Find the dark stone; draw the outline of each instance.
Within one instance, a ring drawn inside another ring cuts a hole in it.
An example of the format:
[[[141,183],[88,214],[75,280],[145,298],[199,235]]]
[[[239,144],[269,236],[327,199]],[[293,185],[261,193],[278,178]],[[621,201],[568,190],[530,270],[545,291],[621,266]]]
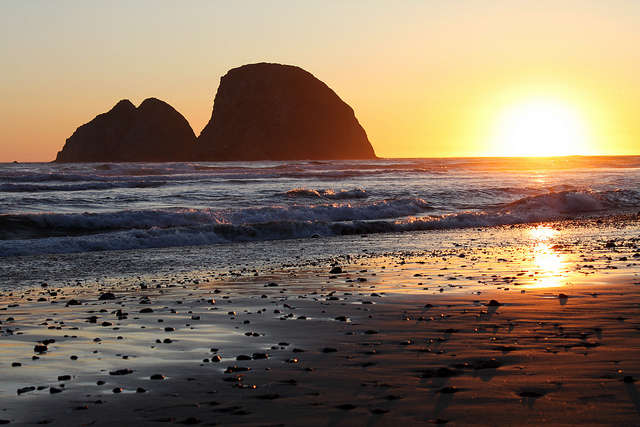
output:
[[[544,396],[544,394],[536,391],[530,390],[526,390],[519,393],[517,394],[521,397],[529,397],[536,398]]]
[[[116,376],[127,375],[133,373],[133,371],[129,369],[120,369],[118,370],[109,372],[110,375],[118,375]]]
[[[164,380],[164,375],[160,374],[155,374],[150,377],[151,380]]]
[[[36,388],[32,386],[27,386],[29,387],[24,387],[17,390],[17,394],[20,395],[24,393],[25,393],[36,390]]]
[[[357,408],[357,406],[352,404],[344,404],[336,406],[336,408],[343,410],[352,410],[356,408]]]
[[[195,134],[186,119],[172,107],[166,103],[154,98],[148,98],[137,108],[128,100],[119,101],[109,112],[99,115],[89,122],[79,127],[66,142],[63,148],[57,155],[56,162],[136,162],[140,161],[153,162],[189,160],[196,143]]]
[[[343,271],[341,267],[337,266],[335,267],[334,267],[330,270],[329,274],[339,274],[343,273]]]
[[[474,368],[476,370],[492,369],[496,369],[502,366],[502,363],[492,358],[485,361],[483,361],[477,364]]]
[[[276,393],[277,394],[267,394],[255,396],[257,399],[264,400],[273,400],[281,397],[280,396],[280,395]]]
[[[47,351],[48,351],[48,346],[43,344],[38,344],[34,346],[34,352],[39,353],[43,353]]]
[[[486,305],[492,307],[498,307],[502,305],[498,302],[499,301],[494,300],[492,300]]]
[[[374,159],[376,156],[364,130],[357,120],[353,111],[332,89],[308,72],[298,67],[278,64],[261,63],[245,65],[231,70],[222,78],[215,99],[211,118],[198,138],[195,159],[207,161],[266,160],[343,159]]]
[[[116,295],[110,292],[106,292],[106,293],[101,294],[98,300],[112,300],[116,299]]]

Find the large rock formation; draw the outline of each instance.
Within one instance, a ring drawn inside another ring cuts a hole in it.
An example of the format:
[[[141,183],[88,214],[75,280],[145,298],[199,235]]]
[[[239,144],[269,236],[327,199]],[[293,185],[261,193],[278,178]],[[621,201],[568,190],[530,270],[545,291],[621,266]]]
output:
[[[66,142],[63,148],[57,155],[55,162],[159,162],[188,160],[192,157],[196,141],[196,136],[186,119],[172,107],[166,103],[154,98],[148,98],[137,108],[128,100],[119,101],[109,112],[99,115],[91,121],[79,127]]]
[[[325,84],[306,71],[298,67],[277,64],[261,63],[242,66],[231,70],[222,78],[214,103],[212,117],[199,137],[196,152],[196,159],[212,161],[243,160],[361,159],[377,158],[364,130],[356,118],[352,109],[344,102]]]

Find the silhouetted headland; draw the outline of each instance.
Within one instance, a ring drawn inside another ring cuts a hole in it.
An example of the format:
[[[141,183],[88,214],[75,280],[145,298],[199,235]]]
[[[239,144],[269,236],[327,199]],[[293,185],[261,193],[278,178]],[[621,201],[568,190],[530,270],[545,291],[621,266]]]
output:
[[[188,160],[191,156],[196,143],[196,137],[191,127],[185,118],[167,103],[154,98],[148,98],[137,108],[128,100],[121,100],[108,112],[99,115],[89,122],[79,127],[66,142],[62,150],[57,155],[56,162],[130,162],[145,161],[156,162]]]
[[[122,100],[109,112],[99,115],[90,122],[78,128],[57,155],[56,162],[151,162],[186,161],[311,160],[370,159],[377,158],[365,132],[356,118],[353,109],[325,84],[306,71],[298,67],[278,64],[261,63],[242,66],[231,70],[222,78],[214,103],[212,117],[197,139],[186,119],[171,106],[154,98],[147,99],[137,108],[128,100]]]
[[[323,159],[370,159],[376,157],[365,131],[356,118],[353,109],[325,84],[303,69],[294,66],[264,63],[246,65],[230,70],[222,79],[215,98],[212,116],[199,137],[196,152],[197,160],[272,160]]]

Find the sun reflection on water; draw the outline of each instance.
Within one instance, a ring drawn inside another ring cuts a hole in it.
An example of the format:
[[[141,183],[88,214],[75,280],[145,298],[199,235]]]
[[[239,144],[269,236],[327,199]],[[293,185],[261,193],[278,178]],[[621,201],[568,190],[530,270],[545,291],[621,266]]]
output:
[[[531,251],[533,265],[537,270],[537,280],[525,285],[525,287],[532,288],[547,288],[563,286],[562,273],[566,268],[566,257],[562,252],[558,252],[558,248],[551,244],[551,240],[560,233],[556,230],[547,226],[539,226],[528,230],[529,236],[533,244]]]

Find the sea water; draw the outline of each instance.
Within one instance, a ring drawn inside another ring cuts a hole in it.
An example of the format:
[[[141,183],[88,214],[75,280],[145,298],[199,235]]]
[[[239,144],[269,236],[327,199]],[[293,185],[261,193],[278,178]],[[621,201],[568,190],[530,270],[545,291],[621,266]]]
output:
[[[0,257],[206,245],[348,235],[352,236],[524,224],[581,217],[636,212],[640,209],[640,156],[592,157],[573,156],[550,158],[383,159],[360,161],[234,162],[200,163],[98,163],[68,164],[48,163],[0,164]]]

